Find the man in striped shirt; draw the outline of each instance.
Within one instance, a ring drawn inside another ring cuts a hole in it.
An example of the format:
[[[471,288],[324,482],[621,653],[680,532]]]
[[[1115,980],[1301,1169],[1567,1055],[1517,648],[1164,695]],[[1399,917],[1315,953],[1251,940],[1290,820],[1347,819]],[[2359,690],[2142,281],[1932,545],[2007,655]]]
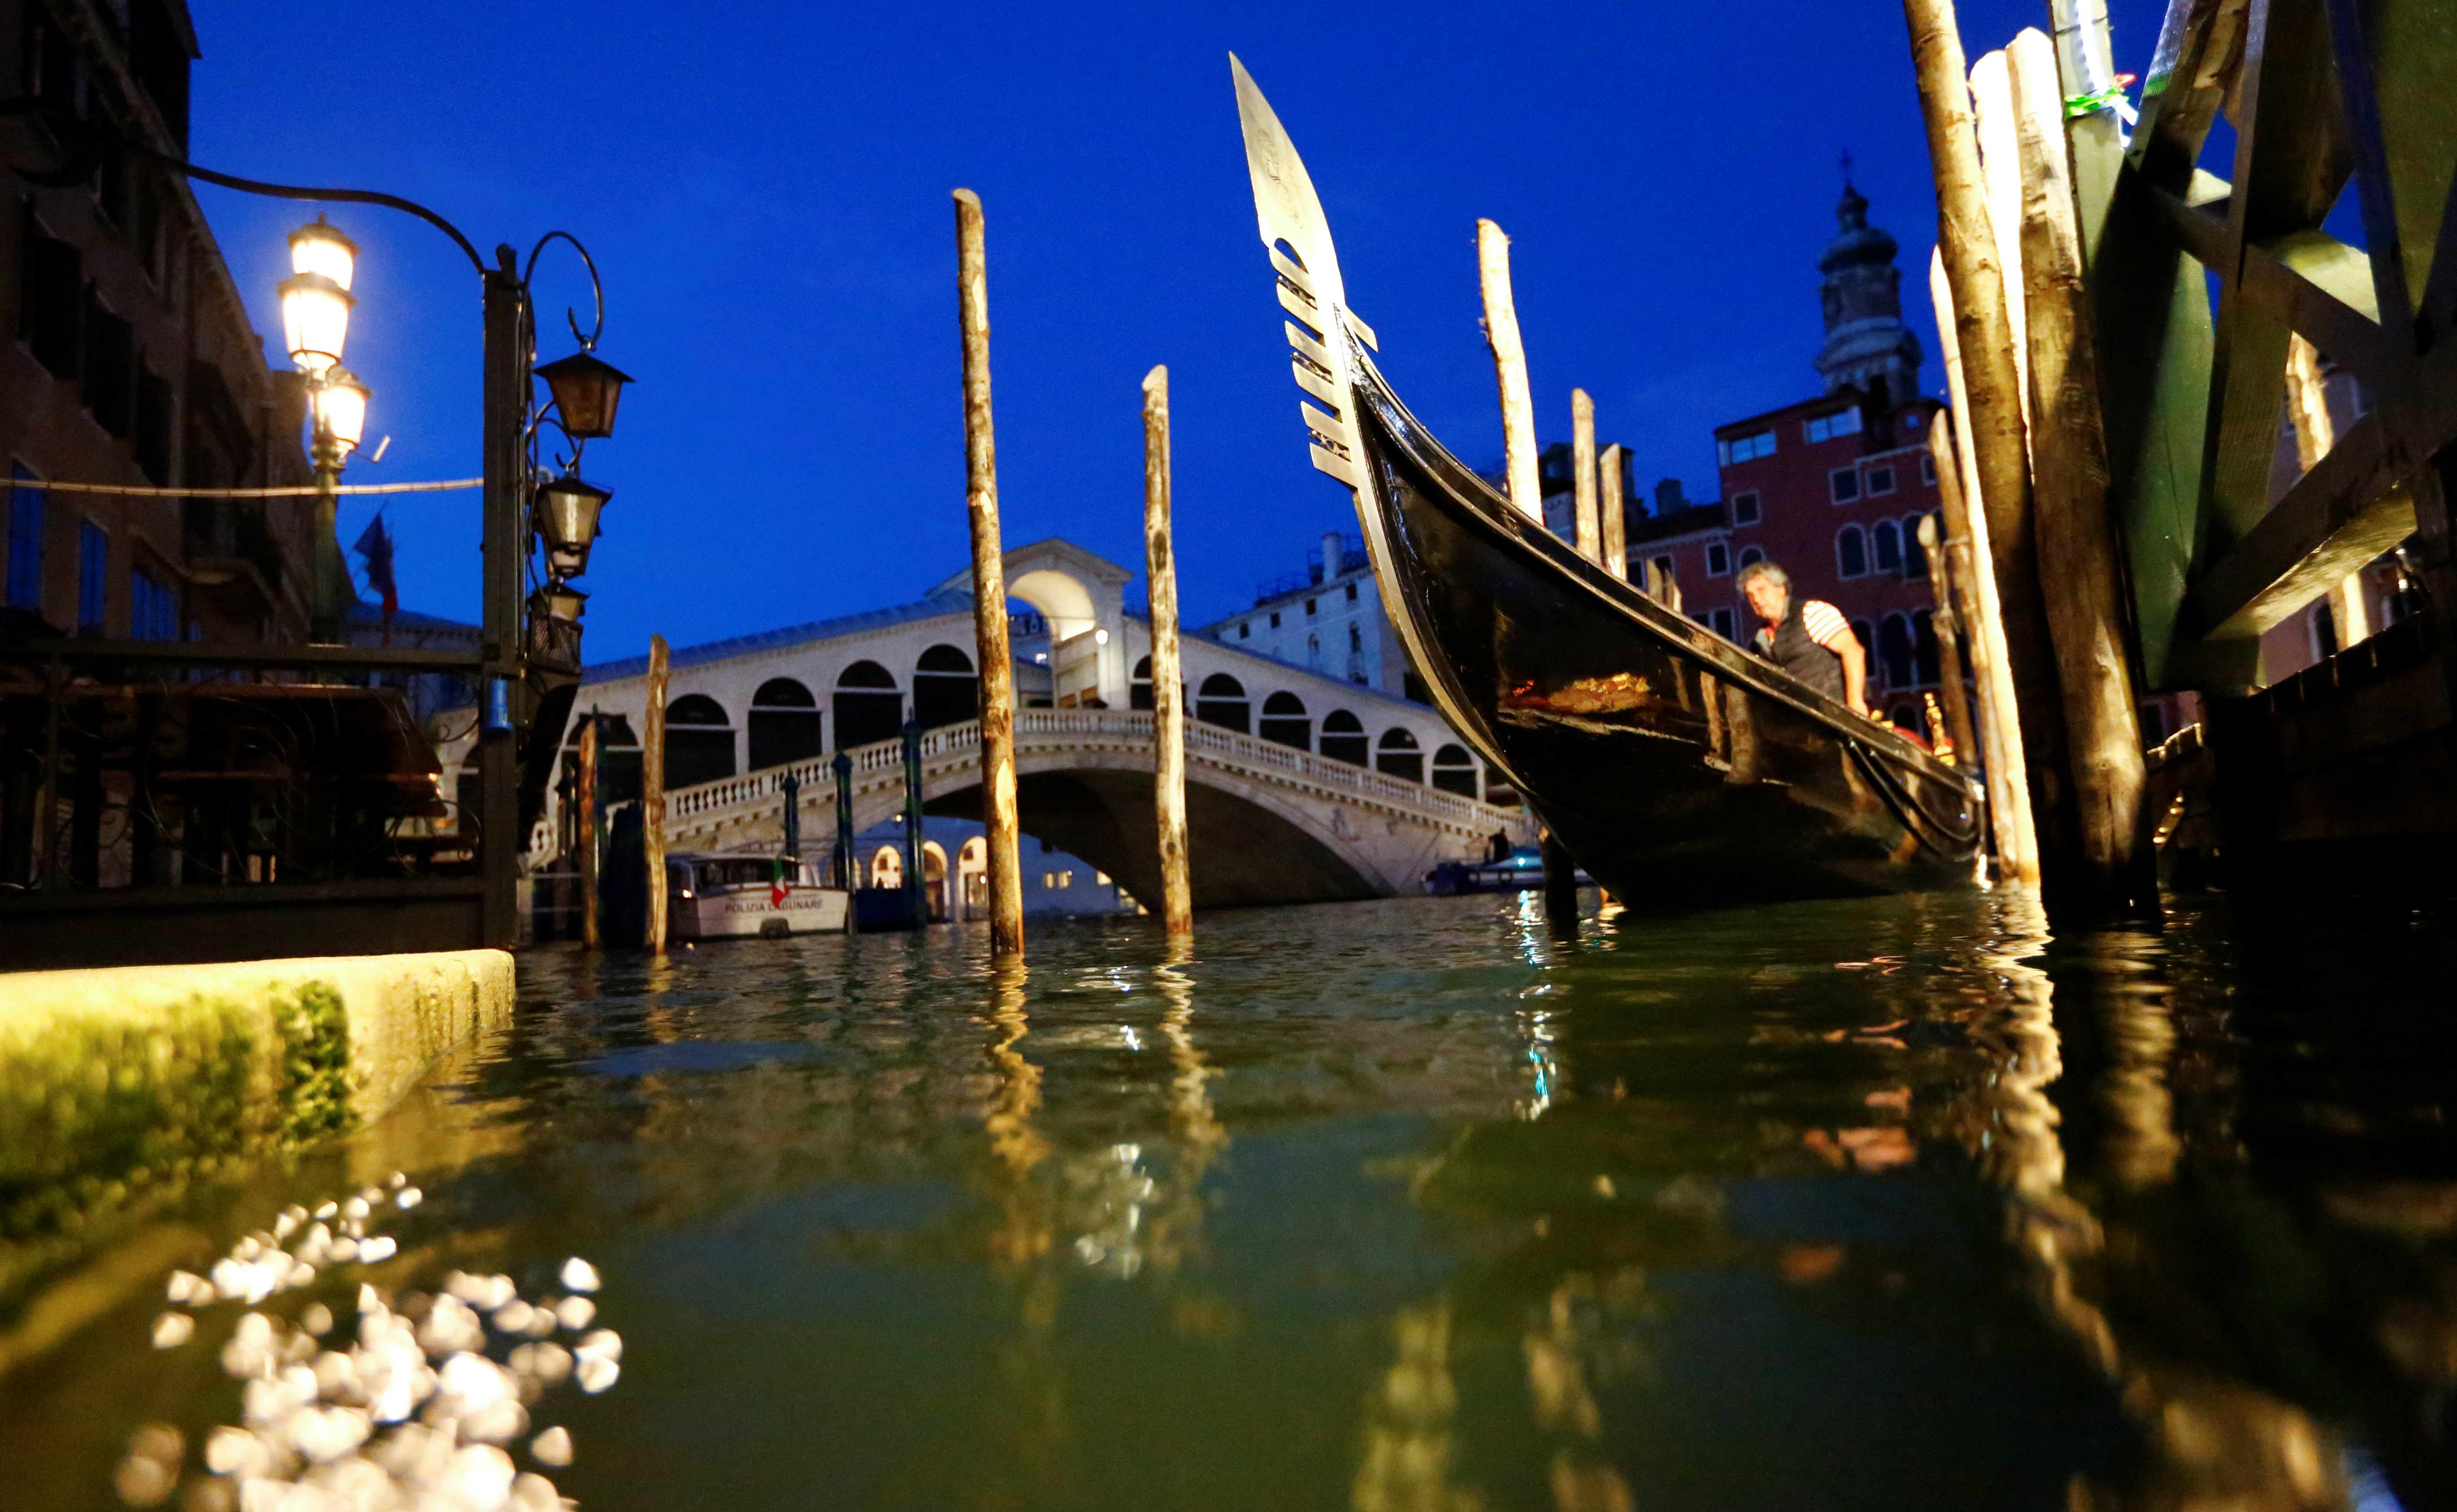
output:
[[[1865,698],[1866,650],[1840,611],[1828,603],[1812,599],[1793,600],[1787,573],[1770,562],[1759,561],[1743,570],[1739,583],[1753,611],[1767,623],[1754,637],[1759,652],[1795,677],[1865,716],[1870,715]]]

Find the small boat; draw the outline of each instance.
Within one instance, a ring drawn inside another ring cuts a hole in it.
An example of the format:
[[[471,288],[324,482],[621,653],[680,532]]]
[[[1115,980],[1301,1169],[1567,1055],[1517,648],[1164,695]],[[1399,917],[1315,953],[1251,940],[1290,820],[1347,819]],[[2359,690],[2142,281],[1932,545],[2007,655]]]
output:
[[[1543,889],[1547,877],[1540,849],[1534,847],[1518,847],[1503,860],[1476,861],[1445,861],[1437,864],[1424,879],[1423,889],[1428,896],[1456,896],[1467,894],[1511,893]],[[1576,878],[1580,885],[1592,885],[1592,879],[1581,869]]]
[[[1374,333],[1349,309],[1328,224],[1304,165],[1250,76],[1230,58],[1262,238],[1270,255],[1314,465],[1352,489],[1376,579],[1414,663],[1443,716],[1514,786],[1586,871],[1625,904],[1673,908],[1968,886],[1974,879],[1983,832],[1977,783],[1889,725],[1866,718],[1637,590],[1518,511],[1419,425],[1376,368]]]
[[[669,938],[676,942],[843,932],[849,897],[843,890],[822,886],[812,862],[768,856],[677,854],[667,857]]]

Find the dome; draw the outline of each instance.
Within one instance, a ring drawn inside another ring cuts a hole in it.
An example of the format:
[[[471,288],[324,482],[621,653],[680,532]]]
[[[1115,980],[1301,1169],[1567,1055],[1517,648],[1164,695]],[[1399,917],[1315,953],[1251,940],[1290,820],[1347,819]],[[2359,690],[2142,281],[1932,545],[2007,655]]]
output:
[[[1821,272],[1830,274],[1845,266],[1892,263],[1899,246],[1889,233],[1867,224],[1869,202],[1848,180],[1835,213],[1842,231],[1828,245],[1817,263]]]

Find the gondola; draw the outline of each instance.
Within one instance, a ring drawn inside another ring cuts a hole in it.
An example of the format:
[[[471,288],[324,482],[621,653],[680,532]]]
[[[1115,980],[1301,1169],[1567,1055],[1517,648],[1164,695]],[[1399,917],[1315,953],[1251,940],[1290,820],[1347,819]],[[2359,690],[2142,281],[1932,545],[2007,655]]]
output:
[[[1375,336],[1348,307],[1332,241],[1309,176],[1271,109],[1236,59],[1230,58],[1262,238],[1270,255],[1314,465],[1351,488],[1384,602],[1435,706],[1491,767],[1506,777],[1587,872],[1625,904],[1669,909],[1969,886],[1981,844],[1980,792],[1972,778],[1891,727],[1864,717],[1621,580],[1519,512],[1430,434],[1397,398],[1374,363]]]

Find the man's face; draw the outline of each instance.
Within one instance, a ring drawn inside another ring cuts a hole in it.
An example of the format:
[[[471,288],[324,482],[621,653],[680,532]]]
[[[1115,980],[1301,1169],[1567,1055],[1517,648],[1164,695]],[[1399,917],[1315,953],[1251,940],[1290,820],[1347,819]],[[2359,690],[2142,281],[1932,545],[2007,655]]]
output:
[[[1768,624],[1780,624],[1787,611],[1787,590],[1778,586],[1769,577],[1760,576],[1750,579],[1745,590],[1752,610]]]

